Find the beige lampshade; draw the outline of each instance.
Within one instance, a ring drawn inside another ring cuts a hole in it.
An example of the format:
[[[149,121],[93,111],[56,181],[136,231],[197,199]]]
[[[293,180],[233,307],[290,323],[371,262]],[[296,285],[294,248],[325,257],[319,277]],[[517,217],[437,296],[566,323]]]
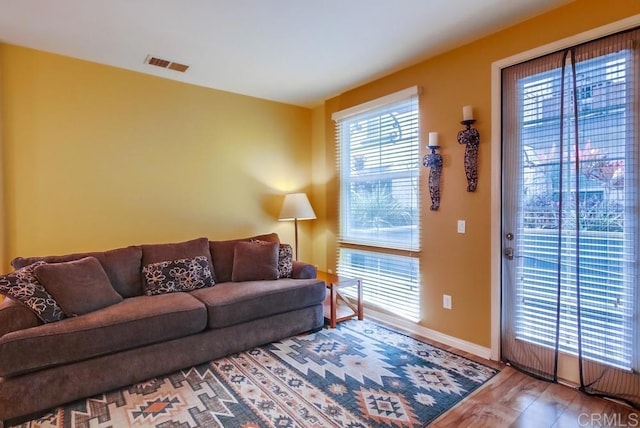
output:
[[[316,219],[315,213],[305,193],[294,193],[286,195],[283,204],[280,214],[279,220],[305,220]]]

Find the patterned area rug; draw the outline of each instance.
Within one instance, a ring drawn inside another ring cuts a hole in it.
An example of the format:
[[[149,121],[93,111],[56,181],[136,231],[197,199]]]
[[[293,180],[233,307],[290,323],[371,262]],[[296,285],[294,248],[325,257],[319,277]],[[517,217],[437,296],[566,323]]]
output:
[[[336,329],[325,329],[313,334],[297,336],[125,388],[60,407],[39,419],[20,425],[24,427],[239,427],[243,428],[266,427],[424,427],[497,373],[494,369],[419,341],[369,321],[352,321],[341,322]]]

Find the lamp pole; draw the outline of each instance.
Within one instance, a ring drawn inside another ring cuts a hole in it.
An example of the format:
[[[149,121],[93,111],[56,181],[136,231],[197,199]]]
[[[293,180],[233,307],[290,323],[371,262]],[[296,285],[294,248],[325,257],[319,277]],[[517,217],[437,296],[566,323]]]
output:
[[[294,217],[295,240],[295,256],[296,262],[298,259],[298,219]]]

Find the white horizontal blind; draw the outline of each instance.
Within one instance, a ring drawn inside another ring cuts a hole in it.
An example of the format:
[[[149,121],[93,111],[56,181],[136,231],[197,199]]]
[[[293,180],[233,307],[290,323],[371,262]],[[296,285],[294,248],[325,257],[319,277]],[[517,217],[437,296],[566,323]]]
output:
[[[336,149],[340,182],[338,273],[363,278],[363,297],[366,303],[383,304],[388,308],[404,309],[400,315],[413,319],[419,319],[419,273],[417,253],[420,249],[419,134],[418,92],[416,87],[336,114]]]
[[[417,321],[420,315],[419,296],[419,263],[417,258],[413,257],[399,256],[350,248],[339,248],[338,271],[342,275],[361,278],[365,286],[364,290],[367,303],[392,312],[405,318]],[[343,289],[342,293],[350,297],[355,297],[356,290],[352,287]]]

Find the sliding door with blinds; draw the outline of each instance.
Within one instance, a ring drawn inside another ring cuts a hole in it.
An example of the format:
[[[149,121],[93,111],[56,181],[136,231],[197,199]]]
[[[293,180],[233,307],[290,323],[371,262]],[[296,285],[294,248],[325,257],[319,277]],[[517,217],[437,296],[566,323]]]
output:
[[[336,121],[336,147],[339,175],[339,230],[337,271],[341,275],[363,278],[363,301],[412,320],[420,319],[419,293],[420,207],[419,182],[420,162],[418,98],[417,88],[410,88],[374,101],[335,113],[332,118]]]
[[[639,127],[640,29],[607,37],[504,69],[502,73],[503,215],[504,250],[503,279],[502,356],[507,362],[546,379],[557,381],[559,366],[574,366],[582,389],[591,393],[610,395],[640,406],[640,327],[639,323],[640,292],[638,288],[640,149]]]

